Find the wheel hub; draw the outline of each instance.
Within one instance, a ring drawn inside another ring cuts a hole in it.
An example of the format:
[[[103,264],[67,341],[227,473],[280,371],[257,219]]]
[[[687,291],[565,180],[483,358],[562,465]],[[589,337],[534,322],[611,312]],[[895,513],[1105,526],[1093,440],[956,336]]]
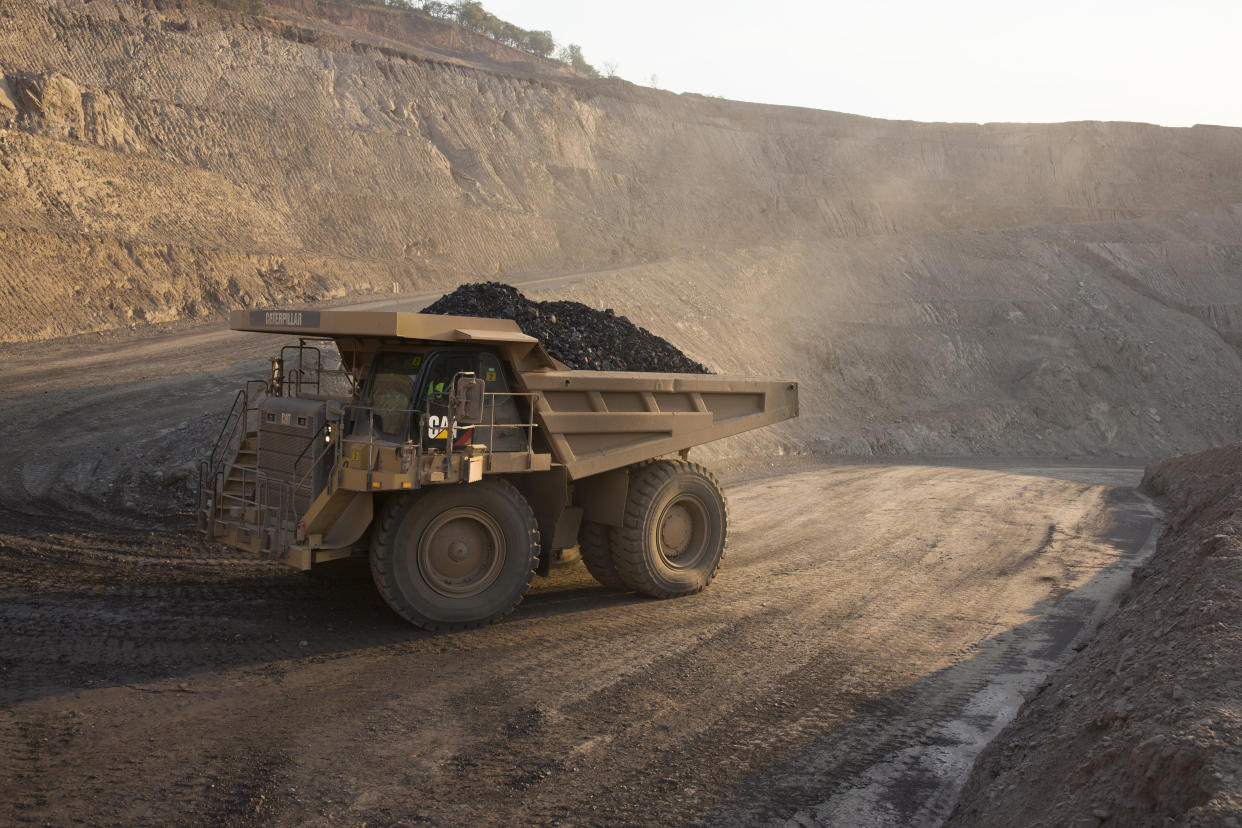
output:
[[[657,537],[659,553],[667,565],[677,568],[693,568],[708,549],[708,519],[705,505],[692,494],[686,493],[676,498],[664,508],[659,520]]]
[[[667,554],[671,557],[675,557],[685,551],[690,541],[693,531],[693,522],[691,516],[685,507],[678,503],[667,511],[661,530],[661,538]]]
[[[505,545],[502,531],[496,520],[484,511],[470,507],[457,507],[440,514],[425,530],[418,544],[418,566],[427,584],[437,592],[448,597],[468,597],[482,592],[497,579],[505,559]]]

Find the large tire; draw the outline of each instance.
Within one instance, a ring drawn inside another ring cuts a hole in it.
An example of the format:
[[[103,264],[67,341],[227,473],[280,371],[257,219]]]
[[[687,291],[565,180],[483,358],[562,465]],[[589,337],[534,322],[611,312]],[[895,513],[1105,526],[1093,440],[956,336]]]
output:
[[[382,511],[372,539],[371,568],[375,585],[388,604],[401,616],[418,627],[431,630],[462,629],[493,623],[514,610],[527,591],[534,573],[540,540],[536,519],[524,497],[507,481],[495,479],[467,485],[447,485],[393,499]]]
[[[628,587],[646,596],[664,598],[686,595],[700,591],[712,581],[726,548],[728,516],[727,505],[718,483],[708,470],[694,463],[677,460],[655,462],[635,470],[631,475],[623,527],[612,530],[612,551],[616,571]]]
[[[604,587],[626,588],[626,584],[617,571],[613,560],[609,526],[592,521],[582,520],[579,532],[579,550],[581,559],[592,576]]]

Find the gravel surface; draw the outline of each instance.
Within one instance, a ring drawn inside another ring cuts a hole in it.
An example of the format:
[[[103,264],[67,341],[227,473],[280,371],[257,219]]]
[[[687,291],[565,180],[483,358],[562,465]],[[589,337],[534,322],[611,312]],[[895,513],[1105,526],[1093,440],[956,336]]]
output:
[[[618,315],[610,308],[600,311],[578,302],[566,301],[532,301],[511,286],[495,282],[462,285],[423,309],[423,313],[510,319],[518,323],[523,332],[539,339],[549,354],[572,369],[707,374],[709,369],[689,358],[666,340]]]

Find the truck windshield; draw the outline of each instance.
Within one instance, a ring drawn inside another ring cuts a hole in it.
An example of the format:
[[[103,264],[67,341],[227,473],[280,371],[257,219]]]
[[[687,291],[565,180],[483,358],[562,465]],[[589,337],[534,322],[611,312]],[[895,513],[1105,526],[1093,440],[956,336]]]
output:
[[[365,433],[369,423],[374,436],[385,441],[402,442],[408,439],[421,440],[414,424],[424,422],[425,440],[445,440],[449,426],[453,426],[453,443],[482,442],[494,451],[517,451],[526,449],[526,431],[511,426],[523,422],[514,399],[508,395],[509,381],[497,356],[489,352],[453,349],[416,353],[381,352],[373,360],[361,401],[364,408],[354,427],[356,433]],[[485,416],[479,426],[469,428],[452,425],[449,399],[454,378],[460,373],[471,373],[485,380],[487,393]]]
[[[384,353],[377,356],[372,364],[371,377],[362,401],[363,405],[371,410],[371,417],[377,436],[398,441],[405,439],[411,419],[408,409],[412,408],[415,383],[423,358],[421,354]]]

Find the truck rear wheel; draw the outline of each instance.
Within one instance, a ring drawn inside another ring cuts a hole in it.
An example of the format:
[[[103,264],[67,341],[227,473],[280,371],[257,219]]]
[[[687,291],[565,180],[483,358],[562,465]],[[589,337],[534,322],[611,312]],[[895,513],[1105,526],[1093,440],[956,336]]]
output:
[[[613,560],[610,533],[610,526],[592,521],[582,520],[579,532],[579,551],[583,562],[590,573],[601,585],[608,587],[625,588],[626,584],[618,573]]]
[[[631,476],[623,527],[612,530],[613,561],[618,574],[628,587],[650,597],[664,598],[690,594],[700,591],[712,581],[723,556],[727,540],[727,505],[717,482],[708,470],[694,463],[678,460],[655,462],[637,469]]]
[[[461,629],[495,622],[513,610],[526,594],[534,573],[540,538],[535,517],[524,497],[506,480],[489,480],[462,486],[445,486],[395,499],[382,511],[373,537],[371,553],[372,576],[384,600],[404,619],[424,629]]]

